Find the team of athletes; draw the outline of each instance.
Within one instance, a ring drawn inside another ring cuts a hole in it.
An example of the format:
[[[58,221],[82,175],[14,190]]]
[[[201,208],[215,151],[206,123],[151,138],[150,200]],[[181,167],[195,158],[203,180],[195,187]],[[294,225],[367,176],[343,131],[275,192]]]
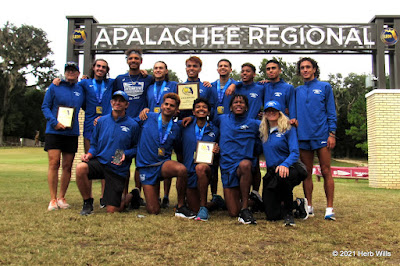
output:
[[[202,64],[200,58],[192,56],[186,60],[187,82],[198,82],[200,97],[194,101],[192,110],[179,111],[180,99],[177,93],[177,83],[169,80],[167,63],[160,61],[155,63],[152,76],[141,70],[142,54],[140,50],[132,49],[125,52],[129,71],[113,79],[108,78],[109,66],[105,60],[99,58],[93,63],[91,77],[78,82],[79,68],[76,64],[68,62],[65,67],[65,80],[56,82],[47,90],[42,109],[47,121],[45,149],[49,157],[48,179],[51,197],[48,210],[69,208],[65,195],[71,175],[72,161],[77,150],[79,131],[77,120],[78,110],[74,114],[74,122],[69,129],[57,121],[58,106],[66,106],[85,110],[84,136],[85,152],[76,170],[76,182],[84,200],[81,215],[93,214],[93,200],[90,180],[95,179],[105,179],[100,205],[107,208],[107,212],[122,211],[128,207],[135,209],[143,203],[140,195],[143,188],[146,210],[151,214],[159,214],[161,209],[169,206],[169,192],[172,178],[176,176],[177,203],[174,216],[204,221],[209,220],[209,211],[225,207],[231,217],[238,217],[239,222],[246,224],[257,224],[252,213],[258,210],[265,211],[268,220],[284,220],[285,225],[295,225],[294,217],[305,219],[315,214],[312,205],[312,171],[314,152],[317,153],[323,175],[327,206],[324,219],[335,220],[333,209],[334,184],[330,169],[331,150],[335,147],[336,113],[332,89],[329,83],[318,81],[319,69],[317,62],[310,58],[302,58],[297,64],[298,72],[305,84],[295,89],[280,78],[281,68],[279,61],[271,60],[266,63],[267,81],[255,83],[256,69],[251,63],[242,64],[240,82],[231,79],[232,66],[229,60],[221,58],[216,67],[221,78],[212,83],[199,81]],[[208,141],[217,143],[214,147],[214,164],[195,163],[194,158],[198,141]],[[261,178],[258,158],[261,153],[266,157],[267,173],[263,180],[263,195],[258,194]],[[129,194],[130,166],[134,157],[136,166],[135,187]],[[303,182],[305,198],[293,200],[293,188]],[[57,198],[58,171],[61,155],[63,159],[60,194]],[[218,167],[220,167],[224,198],[217,194]],[[160,197],[160,181],[164,181],[164,198]],[[211,189],[212,198],[208,203],[207,198],[209,184]],[[177,156],[177,161],[170,159],[174,150]]]

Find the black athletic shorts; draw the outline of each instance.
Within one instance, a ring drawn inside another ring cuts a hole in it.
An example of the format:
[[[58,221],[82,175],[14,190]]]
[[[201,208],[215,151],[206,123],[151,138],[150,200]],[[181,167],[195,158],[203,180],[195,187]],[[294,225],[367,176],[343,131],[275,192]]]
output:
[[[95,158],[88,161],[89,171],[88,178],[89,180],[98,179],[105,179],[105,188],[104,192],[103,199],[106,205],[112,205],[110,206],[120,207],[121,203],[121,199],[124,188],[125,188],[126,178],[118,175],[110,170],[107,166],[102,164]]]
[[[78,136],[69,136],[54,134],[46,134],[45,137],[45,145],[44,150],[47,151],[53,149],[61,150],[62,152],[71,153],[75,153],[77,152],[78,144]]]

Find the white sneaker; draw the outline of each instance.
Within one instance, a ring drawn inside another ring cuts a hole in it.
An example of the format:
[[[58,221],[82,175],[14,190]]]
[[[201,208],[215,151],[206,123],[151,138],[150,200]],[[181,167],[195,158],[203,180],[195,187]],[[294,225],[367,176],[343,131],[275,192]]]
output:
[[[66,202],[65,198],[59,198],[58,200],[57,198],[57,203],[60,209],[65,209],[70,208],[70,205]]]
[[[53,211],[58,209],[57,201],[58,200],[55,199],[51,200],[48,207],[48,211]]]

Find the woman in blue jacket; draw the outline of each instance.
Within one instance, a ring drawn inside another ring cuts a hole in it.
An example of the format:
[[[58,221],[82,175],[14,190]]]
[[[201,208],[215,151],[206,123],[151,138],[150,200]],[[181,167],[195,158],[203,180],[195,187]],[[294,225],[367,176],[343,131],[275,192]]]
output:
[[[78,115],[80,109],[84,103],[85,99],[84,92],[82,86],[76,83],[80,74],[78,64],[73,62],[68,62],[65,66],[65,80],[62,80],[58,88],[52,83],[47,90],[43,101],[42,108],[43,113],[47,121],[46,127],[45,144],[45,149],[48,153],[49,164],[48,173],[48,181],[51,199],[48,208],[49,211],[69,208],[69,204],[65,201],[65,195],[70,181],[72,164],[78,145],[79,128]],[[60,166],[61,157],[62,155],[62,172],[59,196],[57,199],[58,175],[58,170]],[[60,110],[65,110],[66,114],[71,114],[71,117],[66,115],[67,119],[62,120],[62,118]]]
[[[305,168],[301,167],[298,162],[299,154],[298,142],[295,128],[291,127],[288,119],[281,110],[281,105],[276,101],[270,101],[265,104],[264,113],[260,127],[260,134],[263,144],[263,150],[266,161],[267,171],[263,184],[263,201],[265,206],[265,210],[268,220],[279,220],[284,218],[286,226],[294,226],[293,205],[293,188],[301,183],[307,175]],[[307,214],[305,210],[306,201],[298,199],[298,205],[302,204],[302,213]]]

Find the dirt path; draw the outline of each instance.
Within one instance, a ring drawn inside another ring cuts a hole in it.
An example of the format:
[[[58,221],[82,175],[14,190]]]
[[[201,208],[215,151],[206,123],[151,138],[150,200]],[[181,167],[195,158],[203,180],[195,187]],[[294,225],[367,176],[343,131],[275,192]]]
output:
[[[334,160],[341,162],[356,164],[358,166],[362,166],[367,167],[368,165],[368,161],[356,160],[352,159],[348,159],[344,158],[340,159],[334,158]]]

